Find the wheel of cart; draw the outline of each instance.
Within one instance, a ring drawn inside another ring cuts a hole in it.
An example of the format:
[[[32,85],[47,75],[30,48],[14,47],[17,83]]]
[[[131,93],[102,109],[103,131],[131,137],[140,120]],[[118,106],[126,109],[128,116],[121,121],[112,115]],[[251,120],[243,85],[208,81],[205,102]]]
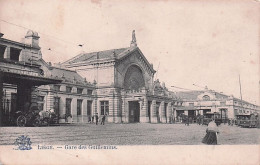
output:
[[[39,116],[37,116],[33,121],[32,125],[35,127],[37,127],[41,126],[41,122],[42,123]]]
[[[20,115],[19,117],[18,115],[17,122],[17,126],[22,127],[24,127],[26,124],[27,120],[25,116],[24,115]]]
[[[41,125],[45,126],[49,126],[50,125],[50,121],[49,118],[45,118],[41,120]]]

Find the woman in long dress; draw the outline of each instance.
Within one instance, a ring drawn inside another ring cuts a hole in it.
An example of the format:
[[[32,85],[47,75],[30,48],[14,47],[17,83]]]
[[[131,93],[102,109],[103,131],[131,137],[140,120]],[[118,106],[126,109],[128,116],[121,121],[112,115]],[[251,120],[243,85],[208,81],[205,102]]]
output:
[[[206,134],[202,141],[202,143],[204,143],[210,145],[217,145],[217,135],[219,132],[218,128],[214,120],[213,120],[208,124],[208,128],[206,130]]]

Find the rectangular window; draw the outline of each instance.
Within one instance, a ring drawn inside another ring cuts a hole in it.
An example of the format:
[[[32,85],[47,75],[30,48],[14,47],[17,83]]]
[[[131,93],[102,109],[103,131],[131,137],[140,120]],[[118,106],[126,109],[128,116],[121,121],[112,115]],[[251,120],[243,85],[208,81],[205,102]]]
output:
[[[17,61],[19,61],[19,58],[21,50],[19,49],[14,48],[10,48],[10,60]]]
[[[68,87],[67,85],[66,90],[66,92],[69,93],[71,93],[72,89],[72,87]]]
[[[87,95],[92,95],[93,90],[88,89],[87,91]]]
[[[54,91],[60,91],[60,85],[54,85]]]
[[[77,115],[82,115],[82,100],[77,100]]]
[[[67,98],[66,101],[66,113],[67,115],[71,115],[71,103],[72,99]]]
[[[101,108],[101,115],[106,115],[104,114],[108,115],[109,113],[109,101],[102,101],[100,102]]]
[[[38,107],[41,112],[44,108],[44,96],[38,96],[37,99]]]
[[[82,94],[83,90],[83,88],[77,88],[77,94]]]

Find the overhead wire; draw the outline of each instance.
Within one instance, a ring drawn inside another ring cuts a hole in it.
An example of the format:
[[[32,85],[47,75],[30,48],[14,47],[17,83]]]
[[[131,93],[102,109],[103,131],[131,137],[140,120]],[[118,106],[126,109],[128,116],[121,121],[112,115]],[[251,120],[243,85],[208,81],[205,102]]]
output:
[[[69,41],[67,41],[63,39],[61,39],[52,35],[51,35],[44,33],[40,32],[42,31],[37,31],[38,33],[52,38],[53,39],[55,39],[66,43],[71,44],[75,46],[83,47],[84,43],[77,43]],[[2,19],[0,19],[0,21],[4,22],[11,25],[19,27],[25,29],[30,30],[32,29],[21,25],[16,24]]]

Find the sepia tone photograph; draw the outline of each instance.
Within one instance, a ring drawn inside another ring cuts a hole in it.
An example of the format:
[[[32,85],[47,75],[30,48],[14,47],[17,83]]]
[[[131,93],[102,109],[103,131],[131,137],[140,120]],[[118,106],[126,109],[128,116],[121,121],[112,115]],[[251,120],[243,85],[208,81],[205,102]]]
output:
[[[0,112],[0,164],[259,164],[260,121],[259,40],[259,0],[196,0],[153,0],[133,1],[79,0],[64,1],[60,0],[0,0],[0,95],[1,99]],[[17,158],[13,159],[14,154]]]

